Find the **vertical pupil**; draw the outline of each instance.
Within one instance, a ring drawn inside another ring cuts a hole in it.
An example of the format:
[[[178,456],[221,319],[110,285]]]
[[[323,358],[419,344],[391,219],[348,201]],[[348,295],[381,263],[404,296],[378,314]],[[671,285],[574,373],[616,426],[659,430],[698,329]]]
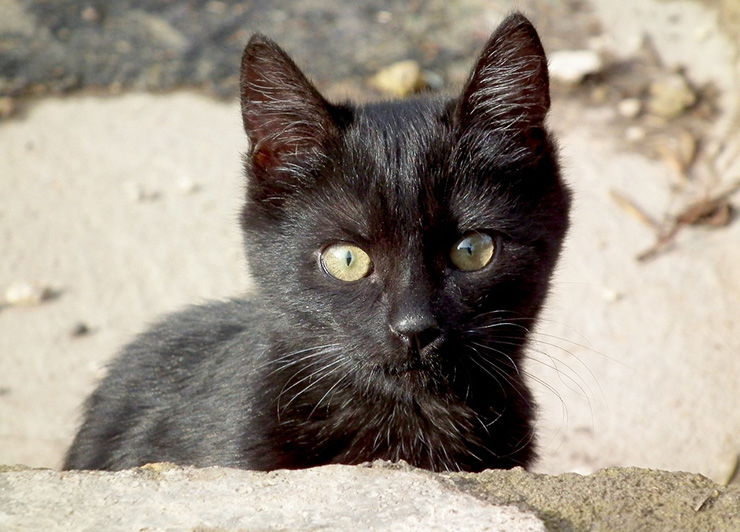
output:
[[[345,260],[346,262],[346,266],[348,267],[351,265],[352,261],[352,253],[350,249],[346,250]]]
[[[469,239],[464,245],[463,247],[468,253],[468,254],[472,256],[473,255],[474,247],[472,243]]]

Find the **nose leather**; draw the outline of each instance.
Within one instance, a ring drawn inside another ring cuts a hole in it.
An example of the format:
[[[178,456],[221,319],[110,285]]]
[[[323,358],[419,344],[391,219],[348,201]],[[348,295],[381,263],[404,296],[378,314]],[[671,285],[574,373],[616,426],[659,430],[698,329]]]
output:
[[[415,346],[420,352],[440,336],[441,332],[436,321],[432,315],[427,309],[415,308],[413,309],[408,309],[404,312],[397,315],[390,325],[391,331],[401,339],[405,343],[410,346]]]
[[[432,291],[429,279],[421,262],[404,264],[395,277],[393,284],[390,288],[391,298],[391,305],[388,320],[390,331],[405,344],[419,354],[423,355],[425,349],[436,340],[442,334],[431,308],[431,299]],[[409,250],[408,256],[421,256],[418,249]]]

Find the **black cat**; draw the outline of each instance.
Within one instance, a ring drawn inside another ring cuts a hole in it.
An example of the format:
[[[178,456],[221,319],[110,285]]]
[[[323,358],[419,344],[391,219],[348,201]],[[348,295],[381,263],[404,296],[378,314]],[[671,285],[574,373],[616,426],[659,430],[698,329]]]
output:
[[[529,328],[540,311],[568,224],[569,194],[560,179],[554,144],[543,123],[550,105],[546,59],[535,29],[521,14],[508,17],[491,37],[458,99],[423,98],[361,106],[328,104],[280,47],[261,35],[253,36],[244,52],[241,75],[242,114],[250,148],[245,163],[249,189],[241,220],[257,296],[193,307],[165,319],[125,348],[87,403],[84,423],[67,455],[65,469],[119,469],[162,461],[203,466],[217,465],[264,470],[307,467],[331,463],[354,464],[375,459],[404,460],[423,469],[476,471],[529,465],[534,456],[533,402],[520,369]]]

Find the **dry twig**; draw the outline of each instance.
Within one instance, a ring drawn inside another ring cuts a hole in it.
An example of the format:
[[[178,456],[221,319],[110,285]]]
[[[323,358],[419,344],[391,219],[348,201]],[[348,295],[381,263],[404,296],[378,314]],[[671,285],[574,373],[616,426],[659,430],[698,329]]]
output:
[[[645,251],[639,254],[637,259],[643,262],[653,258],[668,247],[673,241],[680,230],[689,225],[704,225],[712,227],[722,227],[728,225],[732,218],[732,209],[728,201],[730,197],[740,189],[740,178],[722,192],[712,197],[708,197],[690,204],[672,218],[665,230],[658,233],[658,238],[655,244]]]
[[[624,211],[638,221],[646,225],[652,229],[658,231],[660,230],[660,225],[649,215],[633,200],[617,190],[611,189],[610,191],[610,195],[617,205]]]
[[[657,240],[652,246],[638,255],[637,260],[643,262],[651,259],[667,249],[673,242],[680,230],[687,226],[703,225],[716,228],[728,225],[732,219],[732,208],[729,202],[730,197],[740,190],[740,178],[723,191],[713,196],[691,203],[674,216],[665,224],[659,224],[640,207],[637,203],[615,189],[610,191],[612,199],[627,213],[655,231],[657,235]]]

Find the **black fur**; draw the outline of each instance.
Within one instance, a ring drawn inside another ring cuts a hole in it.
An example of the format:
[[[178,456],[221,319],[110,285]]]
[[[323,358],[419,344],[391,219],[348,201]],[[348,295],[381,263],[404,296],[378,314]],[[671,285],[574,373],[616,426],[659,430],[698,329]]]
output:
[[[360,106],[328,104],[278,46],[259,34],[248,42],[242,65],[242,112],[251,147],[245,161],[249,188],[242,218],[246,249],[259,292],[255,297],[194,307],[169,317],[132,342],[113,363],[106,378],[87,401],[85,421],[66,457],[66,469],[120,469],[157,461],[266,470],[387,459],[435,470],[477,470],[529,465],[534,456],[533,402],[520,370],[528,330],[541,308],[568,224],[569,194],[560,179],[554,144],[543,123],[549,106],[546,60],[534,28],[522,15],[512,15],[493,33],[458,100],[425,98]],[[372,273],[356,282],[340,282],[319,266],[318,255],[328,244],[347,241],[364,249],[373,260]],[[497,248],[492,262],[479,271],[458,271],[450,261],[450,249],[461,236],[473,230],[492,235]]]

